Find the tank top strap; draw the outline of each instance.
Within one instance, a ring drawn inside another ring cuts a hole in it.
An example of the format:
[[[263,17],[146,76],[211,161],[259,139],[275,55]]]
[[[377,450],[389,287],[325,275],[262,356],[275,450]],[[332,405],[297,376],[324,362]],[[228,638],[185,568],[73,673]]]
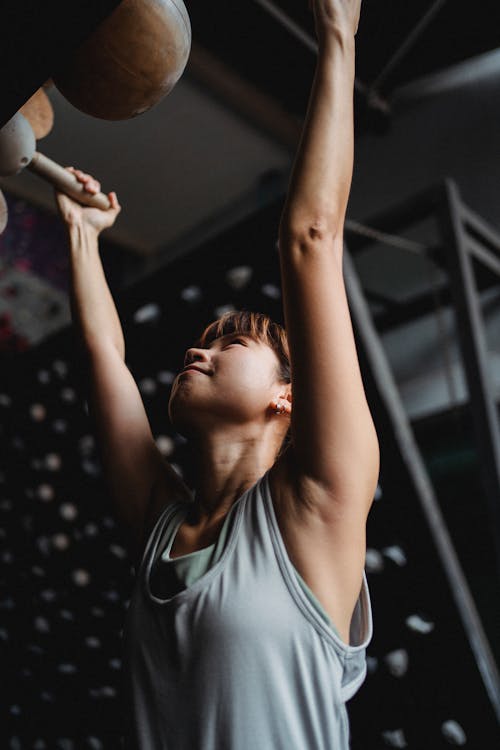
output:
[[[160,539],[160,537],[169,523],[173,518],[182,504],[178,502],[173,503],[169,503],[160,514],[150,534],[143,552],[139,570],[142,570],[146,563],[149,555],[152,549],[156,549]]]
[[[371,639],[373,626],[372,622],[371,605],[366,576],[363,571],[361,590],[351,620],[349,644],[345,643],[341,638],[335,625],[313,593],[305,582],[301,583],[300,577],[288,554],[279,526],[273,502],[268,473],[267,471],[259,483],[260,499],[258,506],[258,514],[261,522],[268,528],[270,545],[276,557],[279,567],[293,598],[313,626],[347,657],[351,658],[358,654],[363,661],[366,647]]]

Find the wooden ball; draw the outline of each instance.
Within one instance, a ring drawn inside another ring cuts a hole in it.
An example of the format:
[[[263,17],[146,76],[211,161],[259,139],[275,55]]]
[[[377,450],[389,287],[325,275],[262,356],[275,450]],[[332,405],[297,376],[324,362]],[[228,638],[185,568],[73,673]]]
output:
[[[191,28],[189,16],[182,0],[123,0],[118,6],[77,50],[74,54],[53,77],[56,87],[78,109],[92,116],[108,120],[119,120],[134,117],[146,111],[171,91],[183,72],[188,59],[191,45]]]
[[[46,136],[52,129],[54,121],[54,112],[50,101],[43,87],[36,91],[30,99],[23,105],[19,111],[30,123],[36,138],[38,140]]]

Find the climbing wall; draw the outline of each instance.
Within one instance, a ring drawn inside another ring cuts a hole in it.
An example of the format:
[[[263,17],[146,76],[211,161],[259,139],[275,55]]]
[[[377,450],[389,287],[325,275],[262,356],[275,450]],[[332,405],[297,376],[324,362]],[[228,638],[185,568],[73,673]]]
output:
[[[123,623],[134,578],[121,527],[115,522],[103,483],[93,428],[87,412],[85,379],[71,331],[66,329],[3,368],[0,378],[0,675],[0,747],[10,748],[119,749],[124,716],[121,672]],[[379,434],[382,452],[381,478],[368,524],[367,572],[374,613],[374,637],[368,651],[368,677],[350,706],[353,750],[388,748],[434,749],[461,746],[473,749],[497,746],[498,729],[416,497],[407,485],[394,456],[392,436]],[[275,240],[280,206],[274,206],[119,296],[118,304],[127,342],[127,362],[139,386],[159,449],[189,481],[189,469],[184,442],[170,427],[167,417],[168,392],[185,350],[204,326],[227,309],[248,308],[281,318],[281,301]]]

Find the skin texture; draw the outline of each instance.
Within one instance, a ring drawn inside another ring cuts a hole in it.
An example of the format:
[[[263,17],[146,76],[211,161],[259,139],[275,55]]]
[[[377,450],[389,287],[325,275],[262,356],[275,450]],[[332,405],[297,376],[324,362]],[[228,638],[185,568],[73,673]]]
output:
[[[230,506],[268,470],[277,518],[289,556],[332,619],[344,640],[348,641],[350,620],[360,589],[364,565],[366,519],[376,488],[379,469],[378,441],[362,383],[342,274],[343,228],[353,169],[353,98],[355,35],[359,20],[360,0],[317,0],[311,3],[319,42],[319,52],[310,101],[280,223],[279,242],[285,321],[289,339],[292,369],[292,386],[279,381],[276,355],[267,345],[249,340],[218,339],[205,349],[188,349],[185,364],[199,367],[177,375],[168,408],[174,425],[189,438],[196,464],[195,504],[175,537],[172,553],[175,557],[213,543]],[[72,310],[88,360],[93,414],[108,485],[117,512],[130,530],[130,547],[138,562],[154,523],[167,503],[190,497],[188,489],[161,456],[155,444],[137,387],[125,363],[125,349],[120,323],[104,277],[98,251],[98,234],[114,221],[120,209],[115,195],[107,212],[81,207],[60,194],[57,200],[68,231],[72,268]],[[101,188],[91,176],[74,172],[91,193]],[[290,447],[276,459],[290,421],[293,435]],[[277,404],[285,408],[285,414],[276,414]]]

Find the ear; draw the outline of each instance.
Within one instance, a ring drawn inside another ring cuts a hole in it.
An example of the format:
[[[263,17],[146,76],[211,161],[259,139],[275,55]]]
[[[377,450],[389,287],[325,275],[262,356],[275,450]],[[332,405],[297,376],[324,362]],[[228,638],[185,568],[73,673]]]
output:
[[[270,403],[270,407],[273,412],[279,414],[291,414],[292,406],[292,395],[291,384],[284,384],[276,396]]]

